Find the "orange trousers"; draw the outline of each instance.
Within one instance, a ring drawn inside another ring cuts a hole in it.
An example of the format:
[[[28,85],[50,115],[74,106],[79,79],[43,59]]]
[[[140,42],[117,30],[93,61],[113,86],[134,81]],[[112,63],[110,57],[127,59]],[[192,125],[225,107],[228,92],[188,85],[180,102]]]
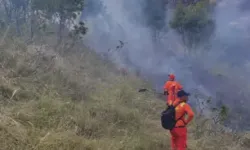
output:
[[[166,96],[166,102],[168,105],[172,105],[172,104],[176,99],[177,96],[172,93],[168,93],[170,94]]]
[[[170,131],[171,135],[171,147],[172,149],[170,150],[186,150],[187,148],[187,128],[185,127],[181,127],[183,128],[175,128]]]
[[[166,98],[166,104],[171,105],[172,105],[173,100],[173,96],[167,95]]]

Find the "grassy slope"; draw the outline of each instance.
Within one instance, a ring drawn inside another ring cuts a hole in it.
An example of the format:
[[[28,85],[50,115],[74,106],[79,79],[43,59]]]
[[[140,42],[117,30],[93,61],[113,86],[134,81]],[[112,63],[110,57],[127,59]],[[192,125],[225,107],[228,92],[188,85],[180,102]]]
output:
[[[0,46],[0,72],[1,76],[0,81],[0,94],[1,98],[0,113],[0,149],[5,150],[10,150],[14,149],[21,150],[94,150],[164,150],[169,149],[169,139],[168,132],[161,128],[159,120],[159,114],[164,107],[163,103],[152,95],[148,94],[138,94],[136,89],[142,86],[147,86],[144,82],[132,75],[122,75],[115,69],[113,65],[102,60],[92,52],[86,49],[74,49],[65,55],[60,55],[54,51],[51,47],[26,45],[21,41],[16,40],[7,42]],[[215,132],[204,132],[211,127],[206,124],[201,126],[199,118],[190,126],[190,132],[189,149],[196,150],[233,149],[247,149],[249,139],[240,137],[244,144],[238,144],[239,139],[231,134],[219,134],[215,135]],[[199,124],[198,130],[194,130]]]

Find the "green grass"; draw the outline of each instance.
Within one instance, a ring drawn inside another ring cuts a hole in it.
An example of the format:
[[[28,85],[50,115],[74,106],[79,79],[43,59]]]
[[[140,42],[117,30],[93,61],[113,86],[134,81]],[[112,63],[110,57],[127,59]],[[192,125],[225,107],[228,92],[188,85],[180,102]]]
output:
[[[52,47],[48,47],[44,49],[39,46],[27,45],[19,41],[7,42],[1,46],[0,65],[1,63],[0,94],[1,98],[0,113],[0,150],[113,150],[165,150],[170,148],[170,144],[169,133],[161,127],[159,117],[160,112],[165,108],[164,102],[149,93],[139,94],[136,89],[147,86],[150,89],[149,85],[131,73],[125,76],[117,70],[115,66],[109,62],[104,61],[91,51],[77,47],[65,56],[54,51]],[[211,130],[212,123],[205,126],[200,126],[202,118],[196,118],[194,122],[189,127],[189,141],[188,145],[190,150],[237,149],[248,149],[249,145],[249,139],[247,135],[241,136]],[[197,127],[200,129],[198,133]]]

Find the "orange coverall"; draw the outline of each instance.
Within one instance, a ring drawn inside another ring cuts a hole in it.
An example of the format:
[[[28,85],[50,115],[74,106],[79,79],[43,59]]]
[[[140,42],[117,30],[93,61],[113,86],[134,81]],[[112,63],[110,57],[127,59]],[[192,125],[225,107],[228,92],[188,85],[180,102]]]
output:
[[[168,105],[172,105],[172,104],[175,100],[177,96],[176,95],[177,92],[183,88],[181,84],[179,82],[175,81],[167,81],[164,86],[164,91],[167,91],[168,93],[167,97],[166,102]]]
[[[194,113],[192,109],[188,103],[182,102],[182,103],[178,105],[175,109],[176,109],[176,114],[175,119],[178,120],[174,128],[170,131],[171,135],[171,144],[172,150],[186,150],[187,148],[187,130],[186,125],[193,119],[194,115]],[[186,118],[185,116],[187,115],[188,117]]]

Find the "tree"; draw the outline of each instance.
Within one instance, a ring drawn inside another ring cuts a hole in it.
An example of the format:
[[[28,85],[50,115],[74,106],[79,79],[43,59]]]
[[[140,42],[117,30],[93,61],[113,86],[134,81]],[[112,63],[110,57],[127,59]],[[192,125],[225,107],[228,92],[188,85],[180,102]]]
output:
[[[145,16],[145,20],[146,26],[150,28],[153,34],[154,41],[155,40],[156,40],[160,33],[166,30],[167,25],[165,19],[166,21],[166,15],[167,11],[166,4],[167,6],[166,0],[156,0],[158,1],[152,0],[146,0],[146,1],[143,6],[143,11]]]
[[[83,22],[76,22],[77,16],[79,18],[84,6],[84,0],[42,0],[44,1],[38,0],[0,0],[0,25],[1,29],[5,34],[3,35],[20,36],[25,37],[29,37],[28,41],[33,41],[33,37],[38,34],[39,40],[44,37],[40,35],[46,35],[54,33],[54,28],[56,27],[58,40],[57,44],[60,44],[63,37],[66,35],[74,36],[74,40],[82,35],[86,34],[87,29]],[[53,31],[48,31],[48,29],[52,29]],[[27,33],[30,33],[30,36],[27,36]],[[73,28],[73,32],[69,31]],[[15,30],[12,29],[15,28]]]
[[[34,10],[38,10],[42,11],[47,19],[52,20],[54,16],[55,17],[59,19],[58,38],[58,43],[62,43],[61,42],[63,35],[63,30],[64,30],[67,23],[73,23],[73,19],[74,20],[79,16],[82,11],[84,7],[84,0],[42,0],[44,1],[38,0],[33,0],[32,6]]]
[[[25,23],[27,17],[28,11],[28,6],[29,0],[2,0],[1,3],[4,9],[5,17],[5,24],[12,25],[10,24],[15,23],[16,28],[16,32],[18,33],[19,36],[21,33],[21,28],[20,30],[21,25]]]
[[[198,46],[203,45],[208,42],[213,33],[215,29],[215,24],[210,14],[211,13],[210,9],[210,5],[208,0],[202,0],[192,5],[184,6],[180,1],[177,5],[177,7],[175,11],[173,19],[170,23],[171,28],[175,30],[181,35],[183,43],[190,49],[195,48]]]

